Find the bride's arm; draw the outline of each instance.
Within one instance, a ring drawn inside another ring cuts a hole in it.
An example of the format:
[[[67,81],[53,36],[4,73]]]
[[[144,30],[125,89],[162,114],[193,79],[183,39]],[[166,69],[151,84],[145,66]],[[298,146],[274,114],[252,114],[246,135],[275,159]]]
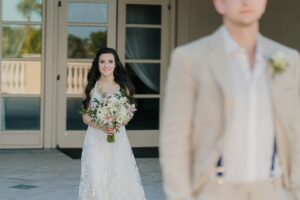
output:
[[[87,114],[83,114],[82,117],[82,119],[85,124],[94,128],[100,129],[100,127],[98,127],[93,121],[92,123],[92,118]]]
[[[102,131],[106,132],[104,128],[97,126],[97,123],[96,125],[93,121],[92,123],[92,118],[86,113],[84,114],[82,114],[82,120],[85,124],[94,128],[102,130]],[[94,91],[94,87],[90,92],[90,95],[91,97]],[[87,98],[86,97],[85,93],[83,93],[83,99]],[[89,110],[91,105],[90,104],[87,110]]]
[[[84,114],[82,114],[82,119],[85,124],[96,129],[102,130],[102,131],[107,133],[108,134],[113,134],[117,131],[115,129],[100,127],[92,121],[92,118],[86,113]],[[91,97],[92,96],[94,89],[92,89],[90,93]],[[91,105],[90,104],[87,110],[89,110]],[[85,98],[85,93],[83,93],[83,97]]]

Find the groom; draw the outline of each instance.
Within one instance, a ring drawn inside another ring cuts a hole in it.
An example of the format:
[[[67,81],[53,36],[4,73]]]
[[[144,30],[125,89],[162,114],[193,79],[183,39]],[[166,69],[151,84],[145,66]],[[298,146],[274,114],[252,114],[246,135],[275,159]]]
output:
[[[160,142],[161,163],[167,200],[285,200],[289,199],[300,200],[300,100],[299,96],[300,72],[300,58],[298,52],[262,36],[259,32],[259,20],[265,11],[267,0],[213,0],[215,8],[223,18],[223,25],[216,32],[209,36],[178,48],[173,52],[168,76]]]

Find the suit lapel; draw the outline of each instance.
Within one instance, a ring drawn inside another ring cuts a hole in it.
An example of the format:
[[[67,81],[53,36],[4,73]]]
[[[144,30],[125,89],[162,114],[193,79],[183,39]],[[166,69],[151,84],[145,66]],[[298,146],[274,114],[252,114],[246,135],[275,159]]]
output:
[[[273,54],[275,53],[275,51],[273,47],[268,43],[264,37],[260,36],[259,39],[263,46],[263,55],[267,63],[267,70],[266,68],[267,74],[267,80],[270,87],[272,101],[274,106],[277,107],[277,103],[276,98],[278,90],[278,86],[279,84],[277,82],[276,77],[273,76],[271,68],[268,62],[269,57]]]
[[[266,59],[267,65],[267,79],[270,89],[271,98],[273,105],[274,115],[275,121],[278,120],[283,121],[281,122],[285,125],[284,117],[283,119],[280,115],[280,108],[283,106],[280,106],[281,102],[280,100],[280,96],[281,88],[283,84],[281,77],[279,77],[273,76],[272,72],[271,67],[269,64],[268,59],[271,55],[275,54],[279,49],[275,49],[266,39],[261,36],[260,37],[260,41],[262,42],[263,46],[264,58]],[[277,76],[282,76],[282,74],[278,74]]]
[[[209,63],[211,66],[212,72],[214,76],[216,81],[222,90],[225,98],[225,116],[226,114],[225,121],[226,119],[225,124],[229,124],[227,123],[230,122],[233,104],[233,80],[231,71],[225,49],[224,41],[223,41],[221,29],[219,29],[211,36],[210,51],[210,53],[208,57]]]
[[[271,65],[270,67],[268,62],[267,71],[267,75],[268,81],[270,88],[271,97],[273,105],[274,121],[275,127],[276,143],[278,151],[277,151],[279,158],[281,167],[283,171],[283,175],[285,187],[289,189],[289,182],[288,178],[289,174],[289,165],[288,167],[289,159],[289,154],[288,130],[288,126],[286,122],[284,117],[282,117],[281,103],[280,99],[280,95],[282,83],[280,78],[272,75]],[[273,47],[271,43],[267,41],[264,37],[260,36],[259,40],[260,39],[263,44],[264,52],[264,56],[267,62],[269,57],[277,51],[280,50]]]

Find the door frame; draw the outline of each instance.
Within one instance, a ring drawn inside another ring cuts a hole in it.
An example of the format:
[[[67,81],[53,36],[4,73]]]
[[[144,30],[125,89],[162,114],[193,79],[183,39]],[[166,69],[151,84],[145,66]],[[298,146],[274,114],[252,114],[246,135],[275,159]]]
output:
[[[45,63],[46,57],[46,20],[47,6],[45,5],[49,2],[46,0],[42,0],[42,18],[41,22],[30,22],[10,21],[2,24],[16,24],[20,25],[27,24],[37,25],[41,24],[42,35],[41,44],[42,45],[41,52],[41,59],[32,59],[32,61],[41,61],[40,77],[41,76],[39,99],[40,97],[40,130],[0,130],[0,149],[28,148],[44,148],[45,115],[45,93],[44,87],[45,89],[45,84],[44,80],[46,71],[46,67]],[[35,94],[34,95],[26,94],[25,95],[19,94],[16,95],[12,94],[1,94],[1,97],[35,97],[39,96]],[[15,58],[3,59],[1,54],[0,57],[1,60],[18,61],[23,59]],[[2,39],[2,27],[0,33]],[[2,45],[1,48],[0,46],[2,53]],[[31,61],[30,59],[27,61]],[[2,7],[2,0],[1,5]]]

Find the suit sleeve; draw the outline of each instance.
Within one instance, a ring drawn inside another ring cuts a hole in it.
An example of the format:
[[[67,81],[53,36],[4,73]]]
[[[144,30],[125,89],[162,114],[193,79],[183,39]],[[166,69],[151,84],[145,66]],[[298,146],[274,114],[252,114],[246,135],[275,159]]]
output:
[[[193,118],[195,99],[195,88],[196,82],[195,78],[194,67],[191,62],[190,55],[180,49],[176,49],[172,54],[166,85],[161,127],[160,144],[160,159],[164,183],[164,189],[166,194],[167,200],[192,200],[191,185],[191,139],[193,123]]]
[[[291,171],[291,183],[292,191],[295,200],[300,200],[300,56],[298,52],[297,51],[296,58],[296,65],[298,73],[297,72],[298,81],[298,85],[297,87],[299,92],[297,96],[298,97],[297,102],[297,106],[296,121],[295,121],[293,126],[292,127],[294,131],[294,135],[292,144]]]

